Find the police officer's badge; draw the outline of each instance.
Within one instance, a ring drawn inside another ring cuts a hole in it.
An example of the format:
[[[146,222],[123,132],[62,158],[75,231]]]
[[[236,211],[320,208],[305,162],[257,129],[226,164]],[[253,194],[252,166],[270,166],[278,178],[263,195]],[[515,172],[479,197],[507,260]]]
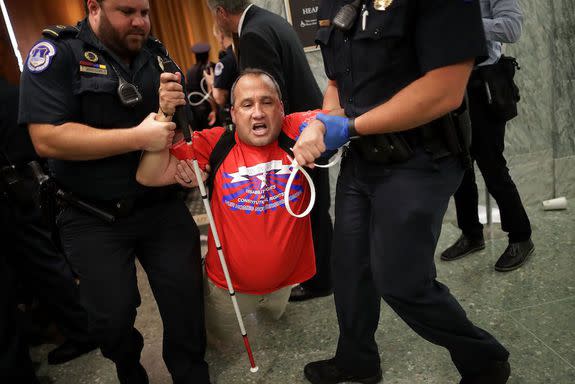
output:
[[[97,62],[99,58],[98,58],[97,54],[91,51],[87,51],[85,52],[84,53],[84,57],[91,62],[95,63],[96,62]]]
[[[29,71],[35,73],[39,73],[43,71],[49,67],[51,63],[52,57],[54,57],[56,53],[56,48],[51,42],[47,41],[41,41],[32,47],[28,57],[27,63],[27,67]]]
[[[393,2],[393,0],[374,0],[373,5],[374,9],[380,11],[385,11]]]

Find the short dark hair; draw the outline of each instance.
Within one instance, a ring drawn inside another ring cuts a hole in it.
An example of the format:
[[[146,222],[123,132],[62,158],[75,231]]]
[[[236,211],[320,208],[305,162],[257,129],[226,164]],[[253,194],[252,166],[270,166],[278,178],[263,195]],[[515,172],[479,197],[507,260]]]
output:
[[[282,95],[281,90],[279,85],[273,76],[267,72],[263,70],[255,68],[247,68],[242,71],[233,84],[230,93],[230,103],[233,107],[234,103],[235,95],[234,97],[235,90],[240,79],[246,76],[257,76],[261,77],[264,76],[268,78],[272,81],[275,90],[277,94],[280,101],[282,101]]]
[[[237,14],[241,13],[251,4],[249,0],[207,0],[207,4],[210,9],[215,9],[220,6],[230,13]]]

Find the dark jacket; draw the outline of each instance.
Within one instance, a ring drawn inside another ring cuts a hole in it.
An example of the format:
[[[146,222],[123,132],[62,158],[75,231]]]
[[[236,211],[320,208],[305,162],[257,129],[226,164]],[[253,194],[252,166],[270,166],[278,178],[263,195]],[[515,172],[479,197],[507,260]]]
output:
[[[240,71],[249,68],[256,68],[264,70],[274,76],[281,89],[286,114],[316,109],[321,107],[323,97],[313,75],[299,38],[289,23],[280,16],[254,5],[248,10],[241,30],[239,54]]]

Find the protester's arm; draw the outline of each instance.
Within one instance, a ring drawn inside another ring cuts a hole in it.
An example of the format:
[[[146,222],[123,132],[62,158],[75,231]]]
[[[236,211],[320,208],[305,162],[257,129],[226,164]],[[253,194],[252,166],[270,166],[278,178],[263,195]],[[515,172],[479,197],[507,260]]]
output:
[[[136,175],[136,179],[140,184],[148,186],[160,186],[174,184],[176,181],[175,177],[177,169],[178,160],[175,156],[171,155],[168,148],[164,148],[154,151],[145,151],[142,155]],[[181,82],[181,77],[179,73],[170,73],[166,72],[161,74],[160,78],[159,97],[160,111],[165,112],[157,114],[156,119],[161,120],[171,120],[176,108],[185,104],[185,96]]]

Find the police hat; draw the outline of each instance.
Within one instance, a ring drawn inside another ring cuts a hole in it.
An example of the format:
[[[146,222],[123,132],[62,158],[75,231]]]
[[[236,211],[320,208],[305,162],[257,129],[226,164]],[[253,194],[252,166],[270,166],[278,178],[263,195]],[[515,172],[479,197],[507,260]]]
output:
[[[206,43],[195,43],[191,48],[192,52],[196,54],[203,54],[208,53],[210,49],[210,45]]]

